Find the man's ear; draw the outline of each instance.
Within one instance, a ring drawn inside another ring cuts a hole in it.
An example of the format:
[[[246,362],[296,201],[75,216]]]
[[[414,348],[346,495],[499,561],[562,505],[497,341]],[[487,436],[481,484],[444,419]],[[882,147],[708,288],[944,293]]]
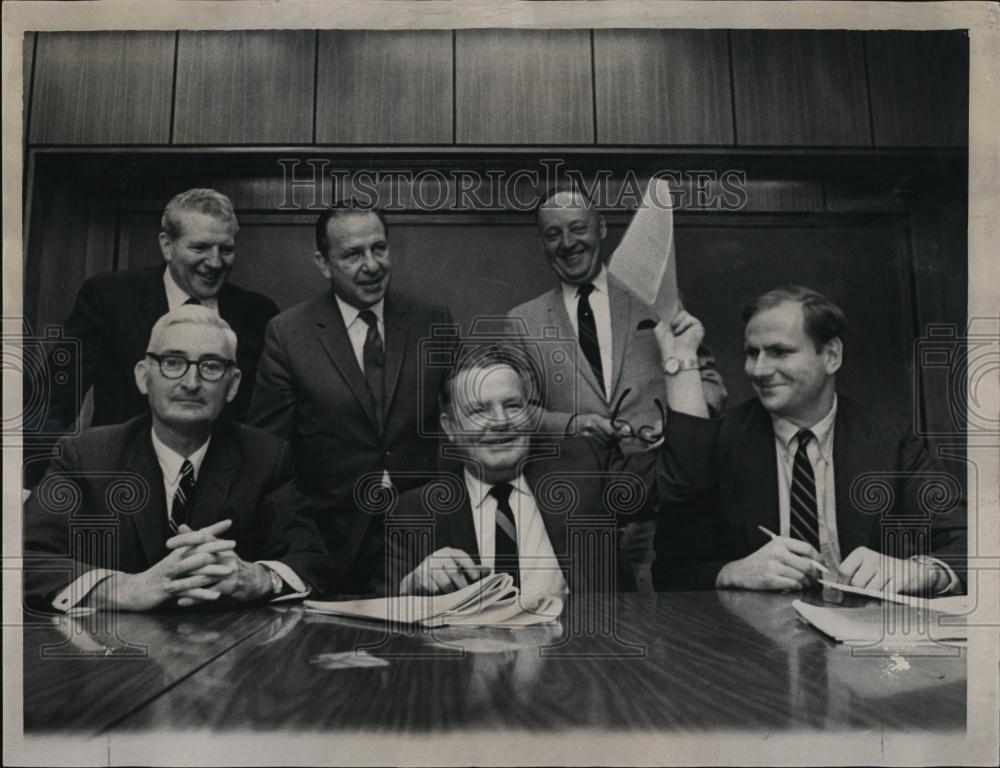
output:
[[[824,347],[823,352],[825,360],[825,370],[828,375],[834,375],[840,368],[843,361],[843,344],[841,338],[837,337],[828,342]]]
[[[440,423],[443,430],[447,435],[450,442],[454,442],[454,435],[457,430],[457,426],[448,410],[445,409],[441,411],[440,418]]]
[[[598,213],[599,235],[601,240],[605,239],[607,233],[607,229],[605,217]]]
[[[234,368],[232,377],[229,383],[226,398],[226,402],[232,402],[238,391],[241,380],[241,372],[239,368]]]
[[[148,358],[143,357],[134,367],[134,374],[136,385],[143,396],[148,395],[147,374],[148,376]]]
[[[330,268],[325,255],[318,250],[313,253],[313,262],[317,269],[328,279],[330,279]]]
[[[167,262],[171,261],[173,255],[172,250],[172,240],[165,232],[161,231],[158,237],[161,252],[164,258]]]

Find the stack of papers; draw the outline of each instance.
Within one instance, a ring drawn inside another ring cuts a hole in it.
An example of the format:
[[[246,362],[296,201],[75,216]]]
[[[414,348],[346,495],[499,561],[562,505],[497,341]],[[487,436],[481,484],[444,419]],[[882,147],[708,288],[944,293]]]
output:
[[[496,573],[454,592],[440,595],[407,595],[395,597],[329,602],[306,600],[304,604],[307,611],[313,613],[427,627],[452,626],[499,626],[512,627],[527,626],[557,620],[564,606],[560,597],[546,596],[523,604],[522,597],[509,574]]]
[[[967,626],[963,623],[957,623],[952,614],[918,607],[893,608],[880,604],[869,605],[855,608],[825,607],[807,604],[795,599],[793,606],[800,617],[816,628],[836,641],[850,644],[917,645],[967,640]],[[949,617],[947,624],[940,621],[944,617]]]

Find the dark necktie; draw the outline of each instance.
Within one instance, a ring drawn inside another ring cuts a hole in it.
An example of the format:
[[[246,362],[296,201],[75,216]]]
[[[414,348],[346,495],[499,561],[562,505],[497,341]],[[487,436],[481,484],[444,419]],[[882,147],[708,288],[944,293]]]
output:
[[[195,477],[194,468],[191,462],[185,458],[181,468],[181,478],[174,495],[170,517],[170,526],[172,534],[177,534],[180,524],[189,524],[192,503],[195,486]]]
[[[193,297],[189,297],[182,305],[197,305],[199,306],[203,304],[200,299]]]
[[[581,348],[594,373],[602,393],[605,393],[602,361],[594,316],[589,300],[589,296],[595,289],[593,284],[588,283],[579,286],[578,291],[579,298],[577,307],[578,335]]]
[[[495,550],[494,573],[507,572],[513,577],[515,587],[520,585],[519,572],[517,538],[515,519],[509,501],[513,488],[510,483],[498,483],[491,488],[488,494],[497,500],[497,507],[495,517]]]
[[[810,430],[801,430],[797,435],[798,446],[793,465],[790,493],[790,522],[791,536],[806,542],[813,546],[818,552],[820,548],[818,510],[814,472],[807,454],[807,444],[815,437]]]
[[[363,348],[363,365],[365,378],[371,395],[376,414],[381,426],[384,392],[384,353],[381,335],[378,330],[378,318],[372,310],[362,310],[358,315],[368,326]]]

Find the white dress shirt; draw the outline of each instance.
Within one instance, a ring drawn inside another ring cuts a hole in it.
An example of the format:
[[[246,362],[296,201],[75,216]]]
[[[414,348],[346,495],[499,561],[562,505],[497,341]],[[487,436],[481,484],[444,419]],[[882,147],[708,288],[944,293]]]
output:
[[[167,519],[170,519],[175,494],[181,479],[181,469],[186,458],[192,463],[196,482],[211,440],[211,436],[197,450],[187,457],[181,455],[161,441],[153,428],[151,432],[152,445],[163,477]],[[110,569],[95,568],[83,574],[71,583],[56,596],[51,605],[57,610],[68,611],[77,606],[97,585],[116,573]],[[285,564],[277,561],[256,561],[260,564],[275,572],[293,592],[282,596],[278,600],[294,599],[306,596],[310,591],[294,570]]]
[[[600,351],[605,397],[610,397],[612,381],[612,337],[608,285],[608,277],[606,267],[602,267],[601,272],[593,279],[594,290],[588,298],[594,318]],[[563,300],[575,334],[579,337],[577,310],[579,302],[579,286],[562,282]],[[578,365],[590,365],[581,353],[577,361]]]
[[[364,320],[359,317],[362,310],[343,301],[339,296],[335,296],[337,304],[341,312],[352,348],[360,369],[364,371],[363,349],[369,326]],[[367,308],[373,312],[377,319],[378,332],[382,340],[384,350],[387,343],[384,328],[384,298]]]
[[[833,404],[829,413],[809,428],[815,438],[807,444],[806,450],[815,478],[819,525],[820,553],[824,564],[835,574],[843,559],[838,537],[835,484],[835,470],[833,458],[834,431],[837,408],[837,398],[835,394]],[[780,531],[781,536],[790,536],[790,493],[795,454],[798,449],[798,442],[795,437],[801,428],[788,420],[772,415],[778,470],[779,510]],[[949,565],[935,558],[925,558],[941,567],[949,577],[949,584],[940,593],[946,593],[954,590],[961,582]]]
[[[183,305],[192,297],[176,283],[168,266],[164,271],[164,276],[163,280],[168,304],[168,311],[172,311],[178,307]],[[205,299],[199,299],[200,304],[218,315],[218,303],[217,296]]]
[[[520,590],[526,605],[545,595],[564,596],[569,590],[533,495],[523,475],[519,476],[511,482],[513,488],[509,501],[515,519],[520,577]],[[466,469],[465,481],[471,503],[481,564],[493,570],[495,558],[495,546],[497,501],[489,492],[494,485],[478,480]]]

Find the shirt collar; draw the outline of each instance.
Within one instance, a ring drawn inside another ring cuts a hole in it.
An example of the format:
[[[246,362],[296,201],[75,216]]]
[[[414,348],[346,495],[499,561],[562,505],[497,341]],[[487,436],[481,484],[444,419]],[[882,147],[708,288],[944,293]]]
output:
[[[184,304],[191,296],[179,286],[175,280],[168,265],[164,271],[163,281],[167,300],[168,310],[171,311]],[[213,310],[217,309],[218,303],[217,297],[213,297],[208,299],[200,300],[201,305]]]
[[[824,459],[829,460],[831,453],[832,432],[838,406],[837,396],[834,394],[833,404],[829,412],[817,422],[808,428],[814,435],[821,455]],[[792,446],[795,437],[802,428],[788,420],[771,414],[772,422],[775,435],[786,452],[790,452],[798,446]]]
[[[185,458],[164,443],[158,438],[155,429],[151,429],[153,447],[165,480],[172,485],[179,480],[180,471]],[[196,481],[211,439],[210,435],[206,442],[187,458],[193,465]]]
[[[606,266],[602,266],[601,270],[595,278],[591,281],[595,289],[595,293],[602,293],[607,295],[608,291],[608,275]],[[564,283],[561,284],[564,299],[568,301],[577,299],[579,286],[574,284]]]
[[[492,488],[496,484],[486,483],[476,477],[466,468],[464,471],[466,486],[469,492],[470,500],[474,508],[479,509]],[[515,479],[510,482],[515,491],[526,495],[531,494],[523,474],[519,474]]]
[[[334,293],[335,299],[345,323],[345,328],[350,328],[357,319],[362,310],[344,301]],[[384,298],[367,308],[377,316],[379,322],[384,324]]]

